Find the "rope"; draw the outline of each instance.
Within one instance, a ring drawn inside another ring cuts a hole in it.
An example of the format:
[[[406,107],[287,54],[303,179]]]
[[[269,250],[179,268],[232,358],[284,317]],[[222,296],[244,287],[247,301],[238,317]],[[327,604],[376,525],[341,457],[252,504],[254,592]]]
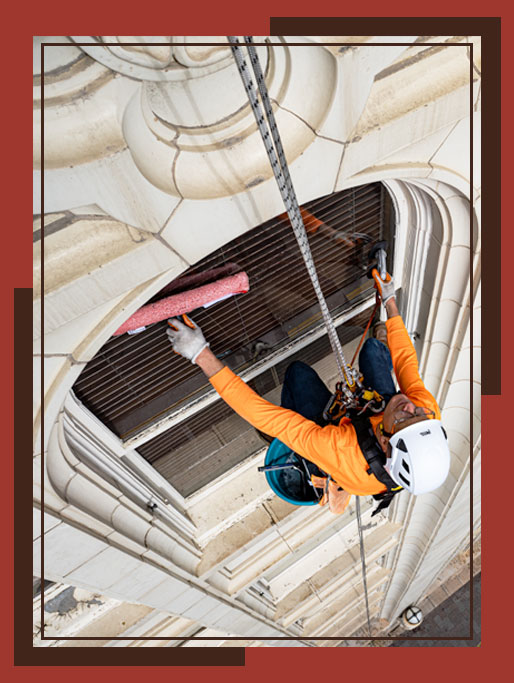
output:
[[[234,36],[227,36],[228,40],[260,132],[290,221],[320,306],[330,342],[336,359],[340,376],[345,382],[344,388],[347,396],[353,397],[350,387],[354,387],[358,376],[346,363],[338,335],[320,286],[301,213],[288,169],[287,163],[256,50],[251,36],[245,36],[245,41],[267,120],[267,126],[253,81],[242,53],[238,38]],[[360,543],[360,550],[368,629],[371,638],[370,617],[366,573],[366,569],[359,497],[356,495],[356,512]]]
[[[262,138],[290,221],[320,306],[330,342],[334,353],[340,377],[345,381],[345,392],[348,397],[352,396],[350,388],[356,383],[352,370],[346,363],[338,335],[321,289],[311,252],[306,231],[290,176],[286,160],[256,51],[251,37],[245,36],[252,66],[259,87],[269,128],[266,123],[253,81],[249,72],[237,37],[228,36],[234,57],[254,114]]]
[[[360,503],[359,496],[355,496],[356,504],[356,516],[359,535],[360,555],[361,559],[363,583],[367,618],[368,633],[370,638],[372,637],[371,631],[370,616],[368,596],[367,585],[366,565],[365,560],[365,554],[360,509]]]
[[[372,321],[378,309],[381,301],[377,299],[375,306],[364,331],[358,346],[355,352],[351,362],[352,367],[354,363],[368,331]]]

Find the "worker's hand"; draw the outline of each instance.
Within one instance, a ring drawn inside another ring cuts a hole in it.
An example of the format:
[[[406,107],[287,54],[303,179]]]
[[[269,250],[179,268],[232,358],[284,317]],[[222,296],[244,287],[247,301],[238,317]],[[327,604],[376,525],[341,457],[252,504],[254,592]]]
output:
[[[380,276],[378,270],[374,268],[372,271],[372,275],[375,282],[375,286],[377,289],[383,304],[386,305],[387,301],[395,296],[395,287],[394,282],[391,276],[386,272],[385,282]]]
[[[175,318],[168,319],[168,328],[166,332],[175,352],[194,363],[202,350],[210,345],[205,339],[201,329],[192,322],[187,316],[182,316],[187,323],[187,325]]]

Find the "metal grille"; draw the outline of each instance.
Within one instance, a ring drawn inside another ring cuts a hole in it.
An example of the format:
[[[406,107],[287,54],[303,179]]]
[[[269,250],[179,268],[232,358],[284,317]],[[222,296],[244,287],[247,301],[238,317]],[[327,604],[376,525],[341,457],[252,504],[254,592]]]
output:
[[[221,302],[208,309],[198,309],[191,314],[204,332],[214,353],[237,372],[249,366],[259,357],[308,330],[320,318],[316,299],[288,219],[279,216],[246,233],[199,262],[174,283],[175,293],[180,291],[180,280],[184,277],[232,263],[249,274],[250,291]],[[206,388],[205,376],[198,368],[173,353],[165,335],[166,321],[151,326],[142,333],[111,338],[88,364],[74,385],[75,394],[97,417],[121,438],[130,437]],[[310,236],[310,244],[322,288],[332,311],[339,310],[370,294],[371,284],[364,276],[370,243],[383,238],[390,209],[387,194],[380,183],[345,190],[308,203],[303,207],[325,224]],[[152,302],[169,294],[160,292]],[[187,429],[198,429],[188,421]]]

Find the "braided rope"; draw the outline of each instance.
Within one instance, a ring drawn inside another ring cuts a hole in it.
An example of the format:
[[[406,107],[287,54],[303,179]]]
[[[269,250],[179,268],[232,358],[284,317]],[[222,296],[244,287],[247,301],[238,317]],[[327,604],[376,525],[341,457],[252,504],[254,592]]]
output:
[[[283,148],[278,131],[258,57],[251,37],[245,37],[250,58],[264,107],[268,126],[264,117],[258,95],[241,50],[238,37],[228,36],[232,51],[255,117],[288,215],[301,253],[319,303],[329,338],[336,360],[340,377],[345,381],[345,392],[349,397],[353,396],[350,389],[355,383],[353,371],[346,363],[338,335],[320,285],[302,217],[290,176]]]
[[[355,495],[356,507],[356,514],[359,537],[360,553],[362,569],[363,584],[366,609],[368,632],[370,638],[372,637],[370,619],[369,601],[368,598],[367,581],[365,555],[360,507],[360,501],[359,496]]]

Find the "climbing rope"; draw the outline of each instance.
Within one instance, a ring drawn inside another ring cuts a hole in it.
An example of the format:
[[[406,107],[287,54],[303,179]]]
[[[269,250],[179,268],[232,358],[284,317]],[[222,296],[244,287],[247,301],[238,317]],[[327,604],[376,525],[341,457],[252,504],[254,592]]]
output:
[[[358,374],[346,363],[338,335],[319,282],[304,223],[290,176],[287,163],[257,53],[251,36],[244,36],[250,60],[264,108],[266,119],[263,114],[257,92],[244,58],[238,38],[234,36],[227,36],[228,40],[259,129],[277,183],[290,221],[320,306],[327,332],[336,360],[340,376],[344,381],[343,390],[348,398],[353,399],[352,389],[358,381]],[[356,514],[359,533],[363,581],[366,608],[368,631],[371,638],[370,616],[366,575],[366,568],[359,497],[356,496]]]
[[[375,306],[369,319],[365,329],[362,335],[359,343],[355,351],[350,365],[353,366],[367,333],[370,327],[371,323],[375,316],[378,310],[380,303],[378,296]]]
[[[363,584],[365,600],[368,631],[370,639],[372,637],[370,619],[370,614],[368,597],[366,568],[362,524],[361,520],[360,503],[359,496],[355,495],[356,507],[356,514],[359,537],[360,554],[361,560]]]
[[[251,36],[245,36],[250,59],[266,114],[265,119],[252,78],[247,66],[237,37],[227,36],[255,117],[290,221],[320,306],[330,342],[335,356],[340,377],[344,380],[344,390],[348,398],[352,398],[351,387],[355,386],[356,378],[354,371],[348,366],[345,360],[338,335],[320,286],[311,252],[305,227],[291,179],[259,61]]]

